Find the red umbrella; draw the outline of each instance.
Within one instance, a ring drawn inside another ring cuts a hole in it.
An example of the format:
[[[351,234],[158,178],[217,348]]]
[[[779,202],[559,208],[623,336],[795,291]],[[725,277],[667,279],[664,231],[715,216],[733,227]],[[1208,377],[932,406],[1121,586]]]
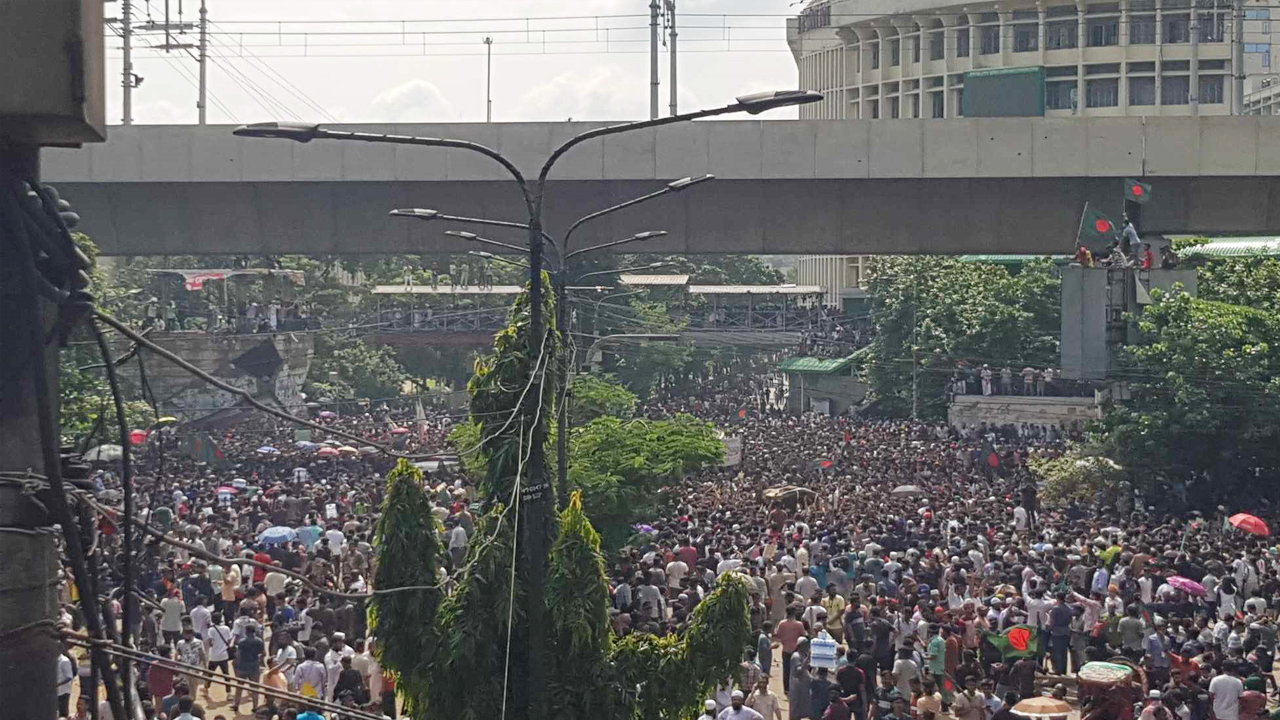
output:
[[[1270,532],[1269,528],[1263,520],[1253,515],[1245,513],[1237,513],[1229,518],[1229,523],[1237,528],[1249,533],[1262,536],[1269,536]]]
[[[317,453],[318,456],[323,457],[331,457],[339,455],[338,450],[330,447],[325,447],[320,449]]]
[[[391,434],[396,435],[404,435],[409,433],[411,431],[407,428],[401,427],[395,427],[391,432]]]

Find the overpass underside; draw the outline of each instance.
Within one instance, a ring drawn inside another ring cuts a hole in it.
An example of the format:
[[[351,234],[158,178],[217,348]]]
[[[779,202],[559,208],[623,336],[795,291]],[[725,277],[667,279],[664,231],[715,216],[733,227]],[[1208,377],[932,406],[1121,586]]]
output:
[[[603,220],[593,228],[595,243],[643,230],[667,230],[671,235],[645,244],[645,251],[687,254],[712,253],[792,254],[1019,253],[1049,254],[1071,252],[1085,201],[1119,219],[1121,181],[1115,178],[899,178],[895,179],[806,179],[722,180]],[[443,236],[446,223],[417,223],[386,217],[396,207],[430,207],[452,214],[520,220],[522,207],[509,182],[296,182],[231,183],[62,183],[58,186],[85,220],[82,228],[110,255],[215,254],[344,254],[466,252],[477,246]],[[1280,234],[1280,177],[1150,177],[1160,201],[1143,208],[1142,232]],[[548,228],[565,228],[575,217],[655,189],[653,181],[555,181],[549,189]]]
[[[713,173],[718,180],[615,214],[594,224],[579,246],[651,229],[670,232],[644,249],[675,253],[836,254],[947,253],[1069,253],[1086,203],[1119,220],[1124,178],[1141,178],[1154,188],[1139,225],[1142,232],[1280,235],[1280,176],[1280,117],[1054,119],[1029,118],[869,121],[717,121],[677,125],[593,140],[576,147],[557,165],[547,192],[545,227],[555,235],[581,216],[685,177]],[[460,150],[318,140],[308,143],[234,137],[229,126],[113,127],[107,144],[77,149],[44,152],[46,180],[57,184],[84,219],[82,227],[107,254],[422,253],[473,250],[474,246],[441,236],[446,224],[413,222],[386,216],[393,207],[427,207],[451,214],[510,220],[526,219],[517,189],[496,164]],[[553,147],[596,123],[498,123],[337,128],[475,140],[498,150],[530,177]]]

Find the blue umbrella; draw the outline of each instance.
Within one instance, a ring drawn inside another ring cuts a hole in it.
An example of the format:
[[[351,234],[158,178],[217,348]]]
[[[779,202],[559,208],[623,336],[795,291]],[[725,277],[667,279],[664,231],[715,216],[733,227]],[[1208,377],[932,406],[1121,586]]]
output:
[[[274,526],[263,531],[258,538],[261,543],[268,544],[280,544],[292,541],[297,538],[297,532],[292,528],[285,526]]]
[[[277,454],[280,452],[277,448],[270,446],[262,446],[257,449],[257,452],[261,453],[270,454]]]
[[[309,441],[295,441],[295,447],[301,449],[311,449],[319,447],[319,444]]]

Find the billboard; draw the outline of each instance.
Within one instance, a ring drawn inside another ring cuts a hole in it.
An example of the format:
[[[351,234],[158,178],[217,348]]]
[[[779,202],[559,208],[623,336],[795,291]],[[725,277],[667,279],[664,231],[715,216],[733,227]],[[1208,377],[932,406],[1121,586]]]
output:
[[[1043,66],[1035,66],[971,71],[965,73],[962,109],[963,117],[1043,117],[1045,110],[1045,72]]]

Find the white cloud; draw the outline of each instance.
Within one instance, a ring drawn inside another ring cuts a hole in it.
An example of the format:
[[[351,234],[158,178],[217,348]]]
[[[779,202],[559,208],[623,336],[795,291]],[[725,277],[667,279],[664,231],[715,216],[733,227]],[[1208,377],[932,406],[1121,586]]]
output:
[[[396,86],[375,96],[370,104],[368,115],[370,120],[397,122],[440,122],[453,120],[456,116],[455,108],[434,83],[421,80],[412,80]]]

